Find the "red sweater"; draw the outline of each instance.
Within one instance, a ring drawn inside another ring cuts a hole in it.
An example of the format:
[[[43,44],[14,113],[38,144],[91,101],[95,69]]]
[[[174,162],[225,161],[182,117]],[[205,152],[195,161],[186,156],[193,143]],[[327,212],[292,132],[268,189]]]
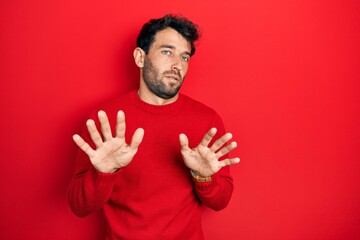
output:
[[[161,106],[151,105],[144,102],[139,98],[135,91],[121,97],[105,103],[99,106],[91,117],[98,123],[96,115],[98,110],[103,110],[107,113],[114,135],[117,110],[125,111],[126,131],[126,139],[128,144],[135,130],[140,127],[145,131],[144,137],[134,158],[129,165],[112,174],[103,174],[94,169],[86,154],[79,150],[76,163],[75,174],[69,188],[69,199],[70,205],[75,214],[82,217],[100,209],[104,211],[107,221],[107,234],[106,239],[127,239],[131,240],[158,239],[184,239],[199,240],[203,239],[201,223],[201,204],[216,210],[221,210],[227,205],[231,197],[233,189],[232,179],[229,173],[229,168],[225,167],[212,177],[212,182],[199,183],[193,181],[189,169],[184,165],[180,151],[179,134],[184,133],[188,136],[190,147],[195,147],[210,128],[215,127],[219,130],[215,138],[224,134],[223,124],[216,112],[202,104],[180,93],[178,100],[172,104]],[[81,136],[89,143],[92,143],[86,129]]]

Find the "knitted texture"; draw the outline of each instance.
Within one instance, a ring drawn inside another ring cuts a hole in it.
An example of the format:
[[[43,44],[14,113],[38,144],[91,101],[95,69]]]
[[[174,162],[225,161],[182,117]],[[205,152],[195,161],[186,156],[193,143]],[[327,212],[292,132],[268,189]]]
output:
[[[228,204],[233,190],[232,179],[229,173],[229,168],[225,167],[212,176],[212,182],[199,182],[193,181],[190,171],[183,162],[180,150],[179,133],[185,133],[188,137],[190,147],[197,147],[206,132],[212,127],[216,127],[218,131],[215,138],[222,136],[225,132],[222,121],[216,112],[210,108],[180,93],[176,102],[162,106],[147,104],[140,99],[135,91],[134,91],[98,106],[90,117],[98,124],[97,111],[103,110],[107,113],[114,137],[115,136],[116,116],[119,110],[125,111],[126,131],[125,137],[128,145],[135,130],[140,127],[145,131],[144,137],[135,156],[129,165],[112,174],[101,173],[94,169],[86,154],[79,149],[76,161],[75,173],[69,188],[69,204],[75,214],[82,217],[100,209],[104,211],[107,222],[107,234],[106,239],[129,239],[133,240],[156,239],[188,239],[199,240],[203,239],[201,224],[201,204],[216,210],[221,210]],[[88,143],[92,143],[86,128],[81,135]],[[94,148],[94,144],[89,144]]]

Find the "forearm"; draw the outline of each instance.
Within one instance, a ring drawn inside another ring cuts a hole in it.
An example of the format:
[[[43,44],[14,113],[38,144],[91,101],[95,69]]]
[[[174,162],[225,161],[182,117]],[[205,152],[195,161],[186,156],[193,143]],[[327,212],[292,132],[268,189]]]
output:
[[[199,182],[194,179],[195,189],[198,196],[201,202],[206,206],[214,210],[218,211],[224,209],[228,204],[231,198],[233,190],[233,183],[231,175],[218,173],[211,177],[211,181],[203,182]]]
[[[72,210],[77,216],[82,217],[86,216],[102,208],[107,201],[110,197],[114,183],[117,173],[108,174],[100,173],[92,167],[85,172],[75,175],[70,184],[68,191],[68,197],[70,206]]]

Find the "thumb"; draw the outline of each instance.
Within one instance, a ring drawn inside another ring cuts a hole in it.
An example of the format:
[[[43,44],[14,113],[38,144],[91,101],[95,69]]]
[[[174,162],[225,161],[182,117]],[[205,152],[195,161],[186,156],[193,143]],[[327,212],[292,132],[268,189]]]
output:
[[[142,142],[144,135],[144,129],[142,128],[137,128],[132,138],[130,146],[132,147],[130,148],[137,149],[141,142]]]
[[[179,136],[179,140],[180,142],[181,148],[188,148],[189,141],[188,140],[187,136],[185,134],[181,133]]]

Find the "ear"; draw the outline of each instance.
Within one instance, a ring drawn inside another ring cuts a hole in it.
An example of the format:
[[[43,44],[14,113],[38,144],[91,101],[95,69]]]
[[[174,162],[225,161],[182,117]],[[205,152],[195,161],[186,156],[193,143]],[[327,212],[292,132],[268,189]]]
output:
[[[138,47],[134,50],[133,54],[135,62],[136,65],[140,68],[142,68],[144,65],[144,61],[146,53],[140,48]]]

